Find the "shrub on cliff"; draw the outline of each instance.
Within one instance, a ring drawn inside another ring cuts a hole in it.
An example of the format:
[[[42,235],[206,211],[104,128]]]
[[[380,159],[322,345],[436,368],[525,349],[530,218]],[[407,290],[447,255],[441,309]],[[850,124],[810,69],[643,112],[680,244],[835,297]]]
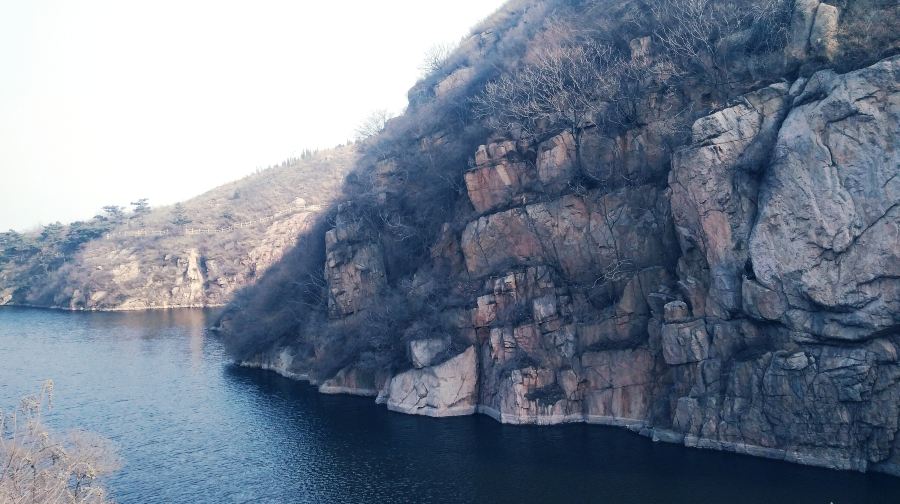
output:
[[[785,46],[794,0],[728,0],[661,0],[648,3],[653,22],[652,29],[655,37],[663,46],[667,55],[680,65],[683,70],[704,77],[716,88],[731,84],[730,61],[744,55],[779,50]],[[745,54],[735,54],[738,47]]]

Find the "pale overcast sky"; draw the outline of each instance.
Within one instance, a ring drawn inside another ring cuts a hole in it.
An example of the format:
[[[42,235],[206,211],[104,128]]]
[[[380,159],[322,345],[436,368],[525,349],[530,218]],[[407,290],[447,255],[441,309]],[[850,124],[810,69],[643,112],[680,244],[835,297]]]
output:
[[[458,41],[471,27],[502,5],[502,0],[363,0],[357,1],[255,0],[0,0],[0,230],[92,217],[104,204],[125,204],[143,196],[154,204],[170,204],[312,148],[333,146],[351,138],[357,125],[375,109],[401,110],[406,104],[406,91],[416,82],[424,53],[434,44]]]

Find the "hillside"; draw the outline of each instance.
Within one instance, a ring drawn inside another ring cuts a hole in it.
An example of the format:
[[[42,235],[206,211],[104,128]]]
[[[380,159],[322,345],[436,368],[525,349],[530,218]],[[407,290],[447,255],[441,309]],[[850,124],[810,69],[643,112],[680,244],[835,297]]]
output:
[[[435,416],[483,413],[507,424],[586,422],[623,426],[658,440],[842,469],[877,470],[900,475],[900,148],[898,3],[878,0],[781,0],[539,1],[518,0],[482,23],[439,68],[410,91],[410,108],[365,145],[332,220],[304,234],[305,253],[289,255],[234,300],[218,325],[237,361],[317,383],[321,392],[370,395],[397,412]]]
[[[68,225],[52,224],[32,233],[0,233],[0,304],[29,305],[70,309],[113,310],[181,307],[217,306],[227,303],[235,290],[251,283],[296,242],[297,237],[338,194],[344,176],[355,161],[355,147],[349,146],[308,154],[302,159],[293,159],[233,182],[225,184],[177,205],[146,210],[136,208],[131,213],[115,208],[105,208],[103,213],[88,221]]]

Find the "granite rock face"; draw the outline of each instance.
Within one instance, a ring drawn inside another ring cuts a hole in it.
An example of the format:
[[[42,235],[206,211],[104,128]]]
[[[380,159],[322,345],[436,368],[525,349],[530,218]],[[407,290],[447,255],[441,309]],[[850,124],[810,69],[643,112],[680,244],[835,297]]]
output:
[[[328,307],[330,316],[336,318],[347,316],[360,311],[375,302],[385,283],[385,276],[382,246],[370,236],[363,224],[350,218],[351,212],[342,212],[335,227],[326,233],[326,279],[328,283]]]
[[[641,268],[655,264],[658,258],[665,257],[674,243],[666,224],[669,212],[667,202],[661,192],[650,186],[621,189],[613,193],[590,192],[582,196],[569,194],[545,203],[537,203],[488,215],[471,222],[462,233],[461,246],[469,273],[478,276],[514,267],[552,263],[559,264],[566,276],[574,278],[595,270],[621,267],[624,262],[631,268]]]
[[[842,76],[826,70],[796,83],[777,83],[740,97],[732,105],[694,122],[691,144],[674,154],[665,192],[648,186],[561,196],[550,201],[520,205],[476,218],[463,231],[460,242],[467,273],[486,278],[483,293],[475,299],[472,320],[479,339],[479,410],[504,422],[542,424],[582,421],[631,426],[655,438],[830,467],[856,470],[896,468],[900,371],[897,361],[900,272],[898,121],[897,57]],[[538,166],[566,167],[563,142],[554,142],[538,156]],[[604,298],[594,291],[603,284]]]
[[[826,69],[805,78],[761,86],[694,120],[687,145],[630,152],[642,143],[617,143],[594,132],[585,134],[579,147],[565,134],[550,134],[533,142],[492,140],[474,153],[474,165],[464,176],[470,203],[443,226],[431,250],[431,265],[451,280],[430,321],[440,328],[419,337],[398,334],[401,357],[368,376],[353,366],[342,368],[323,388],[366,383],[391,410],[437,417],[481,412],[505,423],[542,425],[581,421],[624,426],[655,439],[833,468],[900,473],[900,92],[900,56],[842,75]],[[331,323],[367,314],[387,282],[383,244],[340,212],[334,229],[328,233],[326,276]],[[793,29],[802,35],[788,50],[787,58],[828,58],[834,11],[821,2],[798,2]],[[579,159],[594,166],[628,166],[630,183],[578,186]],[[651,139],[648,132],[665,129],[658,118],[619,135],[617,139]],[[431,270],[421,269],[408,285],[413,298],[437,280]]]
[[[662,329],[665,360],[674,367],[669,401],[673,411],[670,428],[689,446],[724,449],[837,468],[863,470],[873,467],[896,473],[900,367],[897,362],[900,279],[900,221],[898,217],[900,162],[897,151],[898,125],[898,57],[844,75],[822,70],[786,94],[786,116],[776,107],[775,117],[782,116],[774,141],[767,135],[771,159],[763,164],[756,192],[746,182],[739,185],[751,203],[733,206],[747,213],[727,212],[726,225],[705,229],[689,217],[715,215],[723,206],[695,211],[708,196],[678,199],[673,185],[673,208],[684,252],[678,273],[709,278],[705,311],[693,310],[699,330],[704,324],[711,344],[703,359],[702,337],[680,337],[676,341],[685,343],[667,351],[672,323]],[[743,166],[703,163],[693,169],[708,170],[708,195],[726,196],[724,203],[734,202],[734,177]],[[708,243],[728,237],[726,254],[708,254]],[[670,182],[677,182],[685,167],[675,164]],[[690,253],[697,248],[706,252],[698,259]],[[685,211],[675,206],[694,204]]]
[[[539,145],[536,163],[537,176],[542,186],[549,190],[558,192],[564,189],[576,174],[578,168],[577,161],[577,146],[573,135],[569,132],[565,132],[546,141]]]
[[[766,175],[760,195],[760,211],[749,243],[754,273],[760,285],[779,294],[786,302],[786,311],[780,318],[788,327],[828,339],[863,340],[900,325],[900,190],[900,151],[896,148],[900,132],[900,61],[896,57],[841,77],[827,70],[813,75],[779,132],[776,155]]]
[[[686,250],[685,261],[694,260],[691,269],[698,270],[694,275],[709,278],[709,289],[704,303],[706,314],[725,318],[741,308],[741,277],[748,254],[747,242],[756,212],[756,197],[759,190],[758,173],[763,169],[775,142],[779,127],[786,113],[789,98],[787,84],[773,85],[742,97],[737,104],[696,121],[692,128],[693,145],[676,153],[669,177],[672,210],[682,248]],[[695,315],[704,316],[695,309]]]
[[[390,380],[387,397],[381,398],[390,410],[407,413],[439,417],[474,414],[476,407],[476,394],[478,379],[476,360],[476,353],[474,347],[470,347],[462,353],[440,364],[404,372],[396,375]]]
[[[483,146],[476,152],[475,159],[476,164],[475,168],[465,173],[464,178],[470,199],[476,210],[481,213],[510,205],[516,197],[521,199],[534,183],[533,171],[529,170],[526,161],[515,142],[506,141]]]

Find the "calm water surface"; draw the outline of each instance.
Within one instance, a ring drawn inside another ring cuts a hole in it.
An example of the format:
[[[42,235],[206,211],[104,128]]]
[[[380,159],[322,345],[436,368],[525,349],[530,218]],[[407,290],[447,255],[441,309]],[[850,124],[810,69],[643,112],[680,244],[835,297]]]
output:
[[[620,429],[580,425],[541,428],[504,426],[482,416],[438,420],[390,413],[369,399],[319,395],[313,388],[263,371],[242,369],[229,364],[218,340],[204,331],[211,313],[190,310],[140,313],[69,313],[0,307],[0,407],[10,407],[23,394],[34,392],[45,377],[56,381],[55,406],[48,422],[60,431],[75,426],[99,432],[117,443],[126,466],[106,481],[117,500],[122,503],[335,502],[486,502],[711,503],[823,503],[900,502],[900,477],[838,472],[656,443]]]

